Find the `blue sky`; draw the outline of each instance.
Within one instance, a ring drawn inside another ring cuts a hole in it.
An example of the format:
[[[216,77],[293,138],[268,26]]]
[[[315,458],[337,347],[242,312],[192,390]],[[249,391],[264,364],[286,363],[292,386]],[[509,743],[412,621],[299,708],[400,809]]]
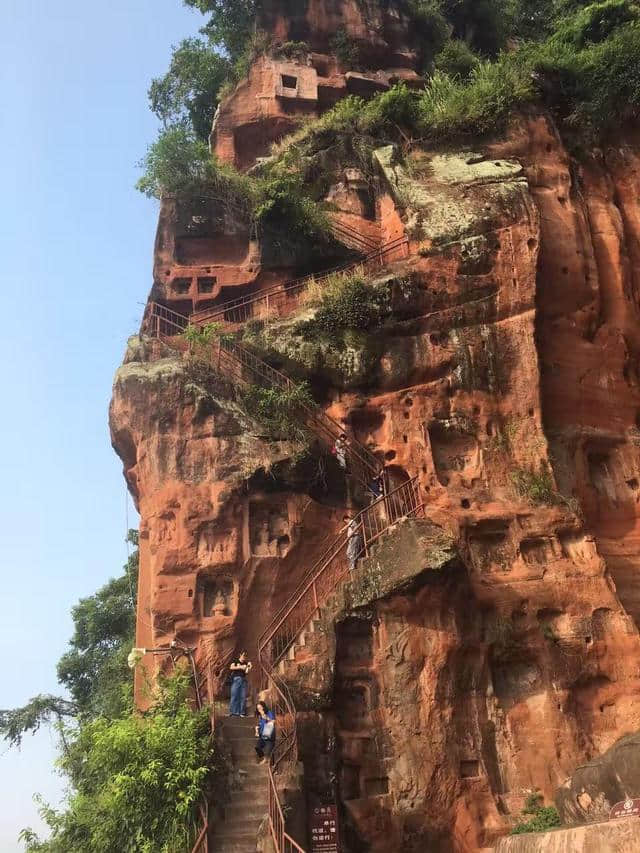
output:
[[[125,560],[125,492],[120,463],[110,447],[107,416],[113,374],[121,360],[127,336],[135,332],[150,285],[156,206],[135,191],[136,165],[156,131],[157,123],[147,108],[146,91],[151,78],[167,70],[171,45],[196,31],[203,18],[174,0],[114,0],[100,5],[82,0],[0,0],[1,17],[0,36],[0,193],[0,270],[3,316],[0,352],[2,377],[0,429],[2,488],[0,493],[2,653],[0,708],[21,705],[38,692],[56,692],[55,665],[71,633],[70,607],[119,572]],[[40,826],[31,793],[57,800],[62,782],[53,772],[53,737],[46,731],[26,740],[21,752],[0,750],[0,850],[4,853],[22,851],[16,836],[24,825]]]

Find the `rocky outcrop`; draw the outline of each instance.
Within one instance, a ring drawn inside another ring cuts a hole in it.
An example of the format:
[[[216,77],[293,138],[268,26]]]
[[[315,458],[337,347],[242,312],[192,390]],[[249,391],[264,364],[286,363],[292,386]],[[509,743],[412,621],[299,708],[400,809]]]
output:
[[[623,801],[640,798],[640,734],[635,733],[622,738],[603,754],[575,770],[571,777],[564,782],[556,794],[556,803],[563,822],[569,824],[591,822],[608,819],[614,806]]]
[[[496,853],[605,853],[627,853],[640,848],[640,821],[633,818],[550,832],[514,836],[500,841],[496,848]]]
[[[476,852],[492,846],[511,828],[532,789],[548,799],[574,773],[560,798],[565,819],[599,818],[620,788],[600,780],[600,769],[575,770],[605,753],[623,734],[640,730],[639,619],[640,374],[639,370],[640,140],[630,133],[614,148],[573,159],[547,115],[520,116],[498,141],[453,148],[378,149],[366,206],[353,163],[337,169],[327,195],[337,215],[383,242],[406,234],[409,250],[369,276],[371,286],[390,288],[392,309],[375,330],[300,335],[300,327],[314,312],[293,298],[276,322],[264,316],[242,331],[247,345],[296,378],[307,378],[326,411],[384,464],[391,486],[416,476],[429,530],[442,533],[429,558],[415,523],[401,523],[359,569],[346,599],[325,626],[325,640],[309,640],[300,659],[300,747],[308,805],[339,800],[346,850]],[[227,385],[199,375],[155,341],[133,342],[114,383],[110,429],[141,515],[138,645],[152,647],[177,637],[196,647],[199,663],[244,645],[254,655],[259,635],[341,528],[344,511],[360,509],[364,496],[315,445],[306,460],[247,416]],[[249,169],[270,142],[356,87],[372,91],[390,82],[396,65],[412,76],[411,45],[400,16],[375,23],[362,3],[309,0],[288,18],[274,1],[265,21],[279,41],[307,39],[305,59],[262,56],[221,107],[212,139],[222,158]],[[296,268],[266,264],[264,248],[234,210],[218,201],[184,206],[168,198],[163,204],[156,248],[153,298],[184,313],[286,282]],[[636,829],[621,822],[502,841],[500,851],[622,849]],[[342,68],[327,39],[341,24],[356,42],[372,45],[365,83]]]

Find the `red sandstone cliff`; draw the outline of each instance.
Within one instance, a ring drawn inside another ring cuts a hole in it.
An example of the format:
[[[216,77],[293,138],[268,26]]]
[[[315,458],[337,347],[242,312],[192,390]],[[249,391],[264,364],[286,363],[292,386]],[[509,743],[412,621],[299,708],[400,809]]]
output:
[[[527,115],[515,120],[503,139],[468,150],[413,151],[414,169],[398,165],[387,148],[376,152],[380,177],[367,215],[358,206],[354,175],[337,174],[331,192],[361,231],[409,235],[409,257],[391,259],[382,277],[408,288],[410,299],[374,346],[355,344],[344,361],[316,353],[327,411],[384,461],[396,482],[417,474],[428,520],[402,529],[360,573],[378,571],[398,582],[334,604],[326,641],[289,668],[292,685],[322,693],[316,705],[302,701],[300,750],[309,804],[324,796],[335,772],[348,850],[468,852],[492,847],[535,787],[550,797],[576,767],[608,749],[622,734],[640,729],[638,558],[640,381],[639,371],[640,141],[633,135],[579,162],[572,159],[547,115]],[[152,647],[177,637],[197,647],[199,661],[245,645],[254,655],[258,637],[338,530],[347,501],[337,468],[329,468],[329,488],[313,480],[314,468],[292,462],[287,441],[270,441],[223,389],[205,389],[180,358],[157,343],[133,341],[115,381],[111,413],[112,436],[141,515],[138,644]],[[269,262],[252,235],[229,210],[209,230],[170,200],[163,203],[155,261],[154,298],[185,313],[283,282],[295,268]],[[291,130],[289,98],[303,116],[320,110],[354,86],[326,56],[299,67],[262,58],[221,108],[212,139],[220,154],[244,168],[266,152],[266,143]],[[411,68],[401,24],[370,23],[357,4],[313,1],[303,17],[270,19],[280,39],[308,37],[314,50],[327,52],[326,38],[340,20],[354,36],[375,45],[370,78],[386,86],[396,67]],[[285,360],[296,361],[295,335],[286,316],[261,333]],[[535,503],[535,487],[541,483],[563,495],[551,506]],[[433,557],[434,536],[450,540],[446,560]],[[295,93],[278,91],[283,76],[296,78]]]

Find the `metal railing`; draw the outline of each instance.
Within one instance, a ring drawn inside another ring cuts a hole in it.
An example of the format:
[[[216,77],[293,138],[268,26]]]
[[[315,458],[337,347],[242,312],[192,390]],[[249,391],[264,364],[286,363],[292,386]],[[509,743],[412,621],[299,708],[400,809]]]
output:
[[[233,649],[225,655],[207,659],[198,672],[194,673],[196,701],[199,709],[202,709],[203,705],[201,697],[206,696],[210,720],[211,737],[215,738],[216,726],[216,699],[220,694],[226,672],[233,656]],[[205,796],[199,806],[200,818],[200,829],[191,853],[209,853],[209,833],[210,829],[209,804],[207,797]]]
[[[286,391],[294,390],[297,386],[291,379],[233,340],[217,338],[206,353],[206,363],[216,372],[232,383],[234,387],[246,388],[257,385],[263,388]],[[190,325],[190,319],[157,303],[149,303],[144,325],[155,336],[165,341],[169,346],[180,351],[188,350],[188,343],[181,337]],[[348,472],[367,487],[380,474],[382,464],[373,453],[353,438],[348,438],[344,447],[344,451]],[[338,438],[345,433],[343,427],[329,416],[321,407],[301,402],[297,404],[296,413],[300,421],[324,443],[333,446]]]
[[[419,516],[424,510],[419,495],[418,478],[414,477],[375,501],[358,515],[348,524],[320,557],[301,582],[288,601],[274,617],[270,625],[261,636],[259,643],[259,654],[262,666],[270,670],[277,666],[301,632],[312,621],[320,606],[349,573],[350,566],[363,556],[368,556],[371,545],[397,521],[402,518]]]
[[[336,239],[344,242],[360,251],[369,252],[380,246],[380,239],[376,239],[362,233],[343,221],[331,217],[330,229]]]
[[[383,266],[392,253],[408,250],[408,237],[400,237],[370,252],[361,260],[340,265],[325,271],[318,275],[311,275],[288,281],[280,285],[255,294],[250,294],[230,300],[192,314],[190,318],[192,324],[197,326],[212,322],[220,323],[233,327],[240,326],[251,320],[274,319],[285,316],[298,307],[298,297],[312,283],[321,283],[339,273],[347,273],[361,268],[365,274]]]
[[[316,562],[287,602],[275,616],[259,640],[258,653],[259,667],[264,679],[263,686],[268,691],[278,722],[278,740],[269,771],[269,822],[273,840],[278,853],[304,853],[303,849],[286,833],[286,825],[277,785],[277,777],[292,772],[297,756],[296,710],[287,685],[277,674],[276,667],[316,615],[332,593],[349,574],[350,568],[360,558],[369,554],[370,546],[401,518],[416,517],[423,513],[423,505],[420,501],[417,476],[378,499],[354,518]],[[355,545],[350,555],[349,548],[353,541]]]

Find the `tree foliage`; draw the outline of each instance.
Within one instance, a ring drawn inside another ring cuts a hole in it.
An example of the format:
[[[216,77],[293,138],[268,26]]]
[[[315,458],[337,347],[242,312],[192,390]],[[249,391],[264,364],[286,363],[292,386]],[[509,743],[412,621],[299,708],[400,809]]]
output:
[[[543,797],[538,793],[533,793],[528,797],[519,822],[513,829],[511,834],[515,835],[533,832],[543,832],[561,826],[560,817],[557,810],[554,806],[543,806]]]
[[[161,132],[155,142],[151,144],[144,159],[141,163],[144,173],[137,183],[137,188],[149,197],[161,198],[165,192],[189,194],[196,194],[206,187],[211,178],[214,166],[207,144],[196,136],[190,128],[179,124],[168,128]]]
[[[119,714],[128,703],[127,688],[132,679],[125,660],[133,644],[138,566],[138,552],[136,547],[129,560],[121,577],[111,580],[93,595],[83,599],[72,609],[74,632],[67,651],[58,662],[58,680],[68,691],[70,698],[42,694],[33,698],[22,708],[0,711],[0,732],[10,745],[19,746],[25,733],[35,733],[42,725],[53,723],[63,726],[104,715],[109,716]],[[127,536],[131,544],[137,546],[137,532],[132,530]]]
[[[209,38],[213,45],[223,48],[233,63],[237,60],[244,50],[254,30],[258,8],[261,4],[259,0],[184,0],[185,5],[198,9],[201,13],[210,15],[208,22],[202,30]]]
[[[201,39],[190,38],[182,41],[178,47],[174,49],[169,70],[163,77],[154,79],[149,90],[149,99],[152,111],[162,121],[165,128],[175,124],[191,127],[197,139],[207,141],[217,106],[219,91],[230,74],[231,64],[229,60],[212,50],[211,45]]]
[[[180,674],[162,683],[154,706],[145,714],[126,712],[112,720],[101,715],[84,725],[60,763],[62,770],[74,780],[74,787],[64,811],[57,811],[43,804],[41,814],[51,831],[50,839],[42,842],[29,828],[22,833],[28,853],[159,853],[183,853],[192,846],[197,829],[197,805],[216,765],[206,711],[195,713],[188,704],[190,683],[187,675]]]

